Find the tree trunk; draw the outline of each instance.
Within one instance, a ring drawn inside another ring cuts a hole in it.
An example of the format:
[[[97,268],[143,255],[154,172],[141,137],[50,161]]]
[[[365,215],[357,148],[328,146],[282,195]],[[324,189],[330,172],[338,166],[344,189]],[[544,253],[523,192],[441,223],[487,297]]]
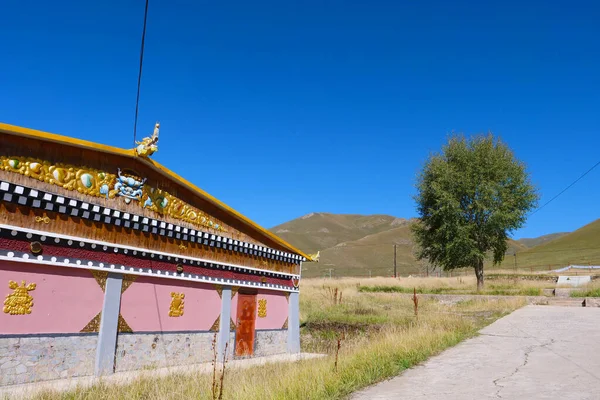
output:
[[[482,290],[484,286],[484,275],[483,264],[483,260],[478,260],[474,268],[477,279],[477,290],[478,292]]]

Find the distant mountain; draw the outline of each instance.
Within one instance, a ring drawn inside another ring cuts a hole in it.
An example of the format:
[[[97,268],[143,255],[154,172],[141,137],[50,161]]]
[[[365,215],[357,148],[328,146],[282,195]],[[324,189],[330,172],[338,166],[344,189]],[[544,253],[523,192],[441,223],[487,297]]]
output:
[[[396,247],[397,273],[404,275],[425,272],[426,263],[417,261],[414,255],[416,249],[412,237],[410,227],[414,221],[387,215],[374,215],[312,213],[274,227],[270,230],[307,253],[321,252],[320,263],[304,263],[302,274],[306,277],[329,276],[330,269],[333,276],[369,276],[389,276],[393,274],[394,244]],[[580,258],[582,253],[575,249],[582,246],[593,246],[596,242],[600,243],[600,221],[591,224],[572,233],[560,233],[545,235],[538,238],[531,238],[516,240],[509,239],[506,259],[500,268],[513,268],[515,259],[509,255],[517,254],[516,261],[521,268],[531,265],[546,264],[550,261],[559,261],[564,264],[566,259],[574,260]],[[600,246],[598,252],[598,263],[600,263]],[[542,253],[547,247],[552,252]],[[554,253],[553,257],[540,256]]]
[[[312,253],[332,247],[344,242],[356,240],[367,236],[391,229],[405,223],[405,219],[398,218],[387,215],[368,215],[317,213],[311,213],[301,217],[274,227],[270,230],[287,241],[308,253]]]
[[[559,233],[554,233],[545,235],[535,238],[527,238],[519,239],[518,242],[522,244],[527,248],[531,248],[548,242],[569,234],[569,232],[561,232]]]
[[[370,270],[373,275],[387,275],[392,273],[393,265],[393,245],[397,244],[397,259],[398,271],[401,267],[404,275],[409,267],[414,273],[416,263],[413,253],[413,244],[410,234],[410,220],[386,215],[371,215],[311,213],[304,216],[274,227],[270,230],[290,243],[309,253],[321,252],[320,263],[304,263],[303,276],[322,276],[333,269],[332,274],[339,276],[344,275],[368,275]]]
[[[521,239],[525,243],[533,243],[534,246],[521,251],[517,253],[517,266],[520,268],[529,268],[533,270],[542,270],[553,269],[571,264],[590,265],[600,265],[600,220],[597,220],[571,233],[562,233],[547,235],[534,239]],[[502,267],[508,268],[512,268],[514,264],[514,260],[506,259]]]

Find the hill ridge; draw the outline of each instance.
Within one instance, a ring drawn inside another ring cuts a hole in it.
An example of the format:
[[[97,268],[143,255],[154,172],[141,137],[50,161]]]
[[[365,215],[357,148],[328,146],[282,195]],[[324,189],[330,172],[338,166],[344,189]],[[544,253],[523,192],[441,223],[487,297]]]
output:
[[[360,276],[391,275],[393,270],[394,243],[396,248],[398,273],[402,275],[421,273],[425,271],[426,262],[417,261],[415,257],[415,248],[410,227],[417,220],[413,218],[404,218],[383,214],[338,214],[323,212],[312,212],[274,227],[270,230],[292,244],[309,253],[321,252],[320,263],[305,263],[303,269],[303,276],[308,277],[321,276],[330,269],[334,269],[333,275],[349,275]],[[588,249],[582,253],[577,250],[581,246],[593,247],[600,236],[600,220],[597,220],[571,233],[562,232],[549,234],[534,238],[509,239],[509,249],[504,261],[498,268],[513,269],[515,260],[520,268],[545,269],[566,265],[570,262],[582,262],[586,260],[600,264],[600,248]],[[547,253],[554,257],[543,257]]]

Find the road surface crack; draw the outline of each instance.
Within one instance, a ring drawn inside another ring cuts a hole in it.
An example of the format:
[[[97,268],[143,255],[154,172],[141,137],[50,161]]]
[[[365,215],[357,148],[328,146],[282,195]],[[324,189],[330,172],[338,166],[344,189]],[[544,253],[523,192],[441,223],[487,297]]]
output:
[[[497,389],[496,392],[496,397],[502,399],[501,392],[506,386],[500,384],[499,382],[512,377],[515,375],[523,368],[527,365],[529,361],[529,357],[532,352],[537,349],[544,348],[555,343],[555,339],[550,339],[550,342],[544,343],[538,345],[534,345],[527,347],[524,355],[523,362],[514,369],[510,374],[506,375],[492,381]]]

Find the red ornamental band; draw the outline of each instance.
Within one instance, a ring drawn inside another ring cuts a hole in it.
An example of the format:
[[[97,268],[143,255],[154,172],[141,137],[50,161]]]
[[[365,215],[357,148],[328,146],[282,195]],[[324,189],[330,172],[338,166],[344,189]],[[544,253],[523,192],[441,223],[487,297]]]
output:
[[[65,257],[74,260],[81,260],[101,262],[105,264],[123,265],[127,267],[139,268],[173,272],[177,272],[177,263],[172,256],[170,261],[134,257],[120,252],[90,250],[85,248],[65,247],[46,242],[42,243],[44,256]],[[250,282],[256,282],[266,284],[281,285],[293,289],[294,287],[291,277],[281,278],[266,275],[262,273],[251,273],[228,270],[226,266],[221,269],[206,268],[206,267],[183,264],[185,274],[194,274],[209,277],[240,280]],[[0,249],[25,253],[31,253],[31,241],[14,238],[0,238]],[[186,258],[179,256],[180,261]],[[102,249],[101,244],[97,247]]]

